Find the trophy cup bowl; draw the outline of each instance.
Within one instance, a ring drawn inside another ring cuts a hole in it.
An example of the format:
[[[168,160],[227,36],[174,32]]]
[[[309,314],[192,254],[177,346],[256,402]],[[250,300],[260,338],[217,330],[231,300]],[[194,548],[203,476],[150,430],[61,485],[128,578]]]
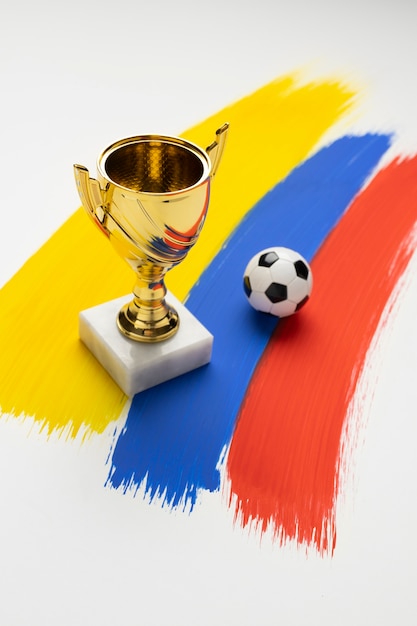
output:
[[[216,173],[222,154],[228,129],[227,123],[216,131],[215,141],[205,150],[181,138],[162,135],[143,135],[116,141],[102,152],[97,161],[97,179],[91,178],[87,169],[80,165],[74,165],[75,178],[84,209],[108,238],[116,251],[136,273],[136,282],[133,289],[133,299],[121,308],[117,317],[117,325],[123,335],[139,342],[158,342],[173,336],[177,332],[180,322],[177,310],[166,302],[165,273],[184,259],[199,237],[208,210],[211,180]]]

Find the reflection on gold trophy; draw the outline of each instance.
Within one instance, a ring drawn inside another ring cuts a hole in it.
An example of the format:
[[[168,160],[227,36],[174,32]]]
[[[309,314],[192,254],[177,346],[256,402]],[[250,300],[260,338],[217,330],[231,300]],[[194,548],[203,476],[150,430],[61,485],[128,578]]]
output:
[[[178,330],[179,318],[176,310],[165,302],[166,288],[163,280],[167,271],[182,261],[199,237],[208,209],[211,181],[217,170],[222,154],[228,129],[228,123],[217,130],[215,140],[205,151],[193,144],[180,138],[160,135],[143,135],[120,140],[105,149],[97,160],[98,180],[90,178],[88,170],[79,164],[74,166],[75,176],[81,200],[86,211],[109,239],[117,252],[136,272],[136,283],[133,290],[134,298],[120,310],[117,320],[118,327],[124,335],[137,341],[156,342],[170,337]]]

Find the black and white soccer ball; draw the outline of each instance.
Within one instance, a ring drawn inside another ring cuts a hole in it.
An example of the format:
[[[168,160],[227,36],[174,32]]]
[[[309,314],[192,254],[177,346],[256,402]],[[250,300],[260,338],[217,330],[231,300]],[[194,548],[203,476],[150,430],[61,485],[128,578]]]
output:
[[[312,271],[307,261],[296,251],[283,247],[271,247],[257,253],[249,262],[244,272],[243,286],[250,304],[257,310],[280,317],[285,317],[291,315],[301,309],[309,299],[312,289],[313,282]]]

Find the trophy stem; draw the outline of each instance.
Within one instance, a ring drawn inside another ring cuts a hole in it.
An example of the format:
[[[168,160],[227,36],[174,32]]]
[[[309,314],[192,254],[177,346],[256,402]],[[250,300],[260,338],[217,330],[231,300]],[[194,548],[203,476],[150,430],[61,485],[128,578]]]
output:
[[[122,307],[117,318],[117,325],[122,334],[136,341],[147,342],[155,342],[162,341],[171,337],[177,332],[179,325],[179,317],[177,311],[165,302],[166,289],[163,278],[150,283],[138,278],[133,291],[134,299]]]

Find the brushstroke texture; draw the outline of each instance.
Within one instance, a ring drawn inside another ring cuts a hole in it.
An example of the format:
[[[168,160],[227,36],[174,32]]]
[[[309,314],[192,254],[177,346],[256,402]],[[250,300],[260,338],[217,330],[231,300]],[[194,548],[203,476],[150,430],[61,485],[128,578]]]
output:
[[[345,418],[371,342],[385,307],[412,254],[411,236],[417,217],[417,158],[401,162],[396,161],[377,175],[368,188],[358,196],[313,261],[314,293],[303,314],[280,322],[257,368],[242,406],[228,456],[227,471],[235,514],[243,525],[252,524],[264,531],[270,523],[281,542],[294,538],[299,544],[314,545],[320,553],[333,552],[335,544],[335,500],[339,492],[339,457]]]
[[[130,292],[134,279],[133,274],[117,256],[103,236],[94,230],[88,218],[78,210],[0,291],[0,409],[13,415],[28,414],[42,422],[47,431],[64,431],[67,436],[103,431],[111,421],[118,418],[126,401],[125,396],[91,355],[78,341],[78,311]],[[236,225],[256,201],[297,163],[306,156],[325,131],[342,116],[352,101],[352,94],[339,84],[325,82],[301,86],[290,76],[273,82],[226,108],[188,131],[184,136],[204,146],[212,142],[215,130],[227,120],[231,123],[232,131],[221,167],[214,184],[208,220],[200,240],[187,261],[170,273],[167,286],[181,299],[186,295],[204,268]],[[252,171],[256,154],[256,172]]]
[[[255,367],[276,325],[276,319],[269,316],[260,316],[248,306],[242,288],[242,274],[248,258],[261,248],[279,244],[297,249],[307,258],[311,258],[352,200],[389,145],[388,136],[367,135],[362,137],[344,137],[318,153],[290,174],[287,179],[264,197],[247,216],[212,262],[190,294],[187,305],[215,336],[212,361],[210,365],[140,394],[134,398],[124,430],[119,437],[114,450],[108,484],[115,488],[138,490],[141,483],[150,498],[161,497],[163,502],[173,506],[193,507],[199,489],[217,490],[221,480],[217,466],[223,450],[230,442],[238,410]]]
[[[299,86],[291,75],[270,83],[247,97],[215,114],[203,123],[182,135],[202,146],[212,141],[214,131],[226,121],[230,122],[227,144],[211,190],[209,214],[197,244],[191,251],[186,260],[167,274],[167,285],[182,300],[221,248],[225,240],[255,203],[307,157],[324,133],[350,109],[355,95],[340,83],[334,82],[309,83]]]

